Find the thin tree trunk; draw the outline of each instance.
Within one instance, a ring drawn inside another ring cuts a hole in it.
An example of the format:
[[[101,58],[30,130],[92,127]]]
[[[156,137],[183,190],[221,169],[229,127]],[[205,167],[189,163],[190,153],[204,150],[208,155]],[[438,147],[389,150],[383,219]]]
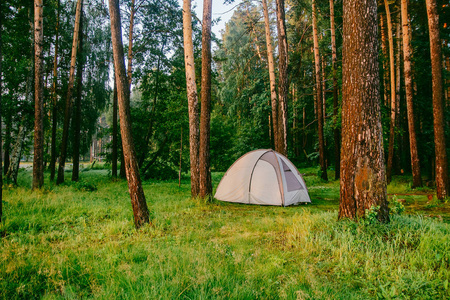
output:
[[[390,108],[391,112],[390,117],[390,129],[388,151],[388,157],[386,177],[387,177],[387,183],[390,183],[392,176],[392,170],[394,154],[395,135],[396,115],[396,84],[394,56],[394,49],[393,32],[391,16],[388,1],[384,0],[385,9],[386,11],[388,32],[389,50],[390,72],[390,77],[391,103]]]
[[[199,160],[199,165],[200,191],[199,196],[202,198],[212,197],[212,187],[210,165],[210,123],[211,101],[211,28],[212,6],[212,0],[204,0],[203,5],[202,34],[202,62],[201,95],[200,135]]]
[[[43,0],[34,0],[34,10],[35,20],[34,24],[35,30],[34,40],[35,46],[35,111],[34,134],[34,149],[33,174],[32,189],[39,189],[43,186],[44,180],[43,173],[44,169],[43,162],[44,150],[43,152],[44,134],[43,126],[44,112],[44,106],[43,91],[44,87],[43,80]]]
[[[411,166],[413,177],[413,187],[417,187],[422,186],[422,178],[420,172],[420,166],[419,155],[417,149],[416,131],[414,119],[413,86],[412,83],[411,58],[411,49],[409,37],[409,29],[408,6],[408,0],[401,0],[401,9],[403,32],[403,62],[405,82],[406,104],[406,108],[408,115],[409,146],[411,154]]]
[[[286,28],[285,21],[285,13],[284,0],[276,0],[277,16],[278,43],[279,57],[279,83],[278,94],[279,98],[278,115],[278,126],[279,152],[287,157],[287,110],[288,80],[288,75],[287,71],[288,63],[288,49]]]
[[[146,223],[150,223],[149,217],[149,213],[142,185],[136,157],[131,129],[130,97],[129,82],[126,72],[124,61],[124,54],[122,41],[121,24],[120,17],[119,0],[109,0],[109,5],[114,62],[115,72],[117,86],[119,110],[120,117],[122,142],[124,153],[124,159],[129,191],[133,210],[134,220],[137,229]]]
[[[7,171],[6,178],[8,182],[12,180],[13,184],[17,184],[17,179],[20,162],[20,160],[22,153],[23,146],[27,131],[24,125],[25,121],[25,116],[23,116],[19,128],[17,136],[13,150],[11,158],[11,162]]]
[[[75,70],[77,51],[79,33],[81,13],[82,11],[82,0],[78,0],[77,3],[73,37],[72,50],[71,62],[68,85],[67,95],[65,109],[63,129],[63,133],[62,137],[60,155],[59,165],[56,184],[62,184],[64,181],[64,171],[65,163],[67,152],[67,148],[69,133],[69,129],[71,112],[72,100],[72,96],[74,84]]]
[[[328,180],[327,173],[327,169],[325,155],[325,147],[323,125],[324,127],[324,118],[322,92],[322,85],[320,65],[320,59],[318,38],[317,25],[317,19],[316,4],[315,0],[313,0],[312,2],[313,18],[312,16],[313,28],[314,49],[315,71],[315,94],[317,110],[318,129],[319,145],[319,159],[321,170],[321,178],[326,181]]]
[[[131,0],[130,17],[129,33],[128,50],[128,54],[127,75],[129,84],[130,94],[131,92],[132,75],[132,71],[133,47],[133,34],[134,24],[135,4],[135,0]]]
[[[334,143],[335,165],[335,180],[340,179],[340,131],[337,125],[338,113],[339,109],[338,90],[337,65],[337,59],[336,40],[335,27],[334,0],[330,0],[330,15],[331,37],[332,58],[333,80],[333,104],[334,126],[333,132],[334,134]]]
[[[278,104],[276,88],[276,82],[274,61],[272,45],[270,27],[270,23],[267,4],[267,0],[262,0],[264,17],[265,25],[265,31],[267,51],[268,63],[269,75],[271,98],[272,118],[273,138],[276,151],[280,152],[280,147],[278,143]]]
[[[5,126],[4,147],[4,163],[3,174],[6,175],[6,173],[9,167],[10,163],[10,155],[11,139],[12,119],[11,115],[5,117]],[[34,74],[30,75],[33,76]]]
[[[180,142],[180,151],[179,168],[179,188],[181,185],[181,179],[182,163],[182,155],[183,139],[183,131],[181,127]]]
[[[396,116],[395,121],[395,128],[401,128],[401,116],[400,112],[401,108],[401,97],[400,93],[401,85],[401,51],[402,53],[401,44],[401,24],[400,15],[399,13],[396,31],[397,48],[396,59],[396,93],[395,112]],[[402,139],[400,134],[396,129],[395,135],[395,139],[398,145],[397,149],[394,149],[394,155],[393,170],[398,174],[401,168],[402,162],[400,155],[402,144]]]
[[[389,210],[387,204],[387,200],[381,119],[379,95],[378,41],[377,36],[377,2],[373,0],[361,0],[356,2],[352,0],[344,0],[343,5],[343,94],[342,127],[341,176],[339,218],[347,218],[353,219],[364,217],[366,209],[379,206],[378,219],[385,222],[389,222]]]
[[[161,48],[161,52],[158,58],[156,73],[155,84],[154,90],[155,90],[153,101],[152,109],[150,115],[149,122],[149,126],[146,134],[144,140],[144,147],[139,160],[139,167],[142,168],[144,162],[147,154],[150,140],[153,134],[153,126],[155,119],[156,108],[159,92],[159,83],[161,63],[161,58],[164,52],[165,45],[166,41],[164,41]]]
[[[117,95],[117,86],[116,81],[114,78],[114,82],[113,103],[113,113],[112,144],[112,176],[113,178],[117,178],[117,166],[118,148],[118,144],[117,140],[118,136],[117,111],[118,106]]]
[[[380,14],[380,18],[381,40],[381,44],[383,56],[383,84],[384,90],[383,88],[384,106],[388,106],[390,102],[389,99],[389,94],[390,90],[389,88],[390,84],[389,77],[389,73],[388,71],[389,67],[387,61],[388,54],[387,53],[386,39],[386,35],[384,23],[384,19],[382,14]]]
[[[197,89],[195,75],[194,55],[192,38],[191,9],[191,0],[183,0],[183,25],[184,47],[186,81],[188,102],[189,118],[189,132],[190,154],[191,187],[191,196],[196,198],[199,194],[200,187],[199,184],[199,123],[198,102]]]
[[[60,9],[60,0],[58,0],[57,7],[56,33],[55,46],[55,50],[53,66],[53,73],[52,96],[52,128],[51,147],[50,170],[50,180],[53,181],[55,176],[56,157],[57,155],[56,151],[56,147],[57,119],[57,111],[58,113],[57,104],[57,77],[58,73],[57,72],[58,62],[59,40],[59,31]]]
[[[426,0],[430,42],[430,47],[432,74],[432,89],[433,109],[434,131],[435,153],[436,159],[435,168],[436,172],[435,176],[437,196],[438,199],[443,200],[449,196],[448,165],[446,150],[446,145],[444,127],[444,112],[443,95],[442,66],[441,43],[439,28],[439,18],[436,0]]]
[[[80,140],[81,114],[82,91],[83,77],[83,65],[84,61],[83,56],[83,17],[81,14],[80,19],[80,28],[79,37],[78,52],[77,77],[77,93],[74,110],[73,125],[73,160],[72,181],[79,181],[79,172]]]
[[[1,117],[2,114],[0,113],[0,224],[2,221],[2,215],[3,211],[2,206],[2,198],[3,176],[3,172],[2,167],[3,169],[2,160],[2,144],[1,139],[2,133],[1,135],[2,130],[1,126],[2,122]],[[2,23],[3,16],[2,11],[2,7],[0,4],[0,112],[2,111],[2,77],[2,45],[3,47],[2,40],[2,30],[3,32]]]

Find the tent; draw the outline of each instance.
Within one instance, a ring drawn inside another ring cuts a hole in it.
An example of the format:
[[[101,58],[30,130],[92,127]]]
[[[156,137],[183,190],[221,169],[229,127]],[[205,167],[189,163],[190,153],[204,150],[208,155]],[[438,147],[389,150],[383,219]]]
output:
[[[222,201],[252,204],[286,206],[302,202],[311,202],[305,183],[302,177],[295,166],[283,155],[271,149],[262,149],[249,152],[240,157],[226,172],[218,186],[216,191],[215,198]]]

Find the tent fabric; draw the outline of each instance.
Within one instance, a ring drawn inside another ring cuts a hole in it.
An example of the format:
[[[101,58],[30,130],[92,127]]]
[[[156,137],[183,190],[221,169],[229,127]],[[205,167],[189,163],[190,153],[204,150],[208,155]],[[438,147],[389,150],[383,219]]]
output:
[[[227,171],[223,177],[216,191],[215,198],[222,201],[251,204],[286,206],[302,202],[311,202],[305,182],[296,167],[283,155],[271,149],[261,149],[249,152],[239,158]]]

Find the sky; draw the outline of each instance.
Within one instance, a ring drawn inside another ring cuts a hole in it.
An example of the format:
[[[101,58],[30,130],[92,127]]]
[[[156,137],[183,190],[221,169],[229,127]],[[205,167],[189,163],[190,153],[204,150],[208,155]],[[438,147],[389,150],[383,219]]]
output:
[[[217,37],[221,37],[220,31],[225,29],[225,24],[232,16],[235,9],[238,4],[242,2],[241,0],[235,0],[234,3],[225,5],[223,4],[224,0],[212,0],[212,19],[214,20],[220,17],[221,21],[217,24],[212,27],[212,31]],[[196,13],[198,17],[201,21],[203,12],[203,0],[192,0],[191,4],[193,9]],[[183,0],[178,0],[180,7],[183,7]]]

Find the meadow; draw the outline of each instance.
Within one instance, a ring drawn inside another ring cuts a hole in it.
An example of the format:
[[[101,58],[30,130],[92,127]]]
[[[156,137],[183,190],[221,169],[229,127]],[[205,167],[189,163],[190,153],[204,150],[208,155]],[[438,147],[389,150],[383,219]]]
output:
[[[144,189],[152,214],[152,224],[135,231],[126,180],[111,180],[108,170],[86,168],[81,174],[81,181],[57,186],[46,181],[44,190],[34,192],[30,190],[31,175],[29,170],[21,170],[18,187],[4,185],[4,206],[3,221],[0,225],[0,299],[78,299],[83,298],[106,299],[450,299],[450,226],[449,204],[436,201],[431,188],[411,190],[408,177],[397,177],[387,190],[393,206],[400,207],[396,199],[403,203],[405,210],[402,214],[392,214],[390,223],[338,221],[339,185],[337,181],[323,182],[316,176],[317,169],[301,170],[308,185],[312,204],[289,207],[276,207],[233,204],[215,201],[211,203],[190,199],[189,177],[183,178],[180,187],[177,181],[144,181]],[[213,180],[216,187],[223,173],[213,173]]]

